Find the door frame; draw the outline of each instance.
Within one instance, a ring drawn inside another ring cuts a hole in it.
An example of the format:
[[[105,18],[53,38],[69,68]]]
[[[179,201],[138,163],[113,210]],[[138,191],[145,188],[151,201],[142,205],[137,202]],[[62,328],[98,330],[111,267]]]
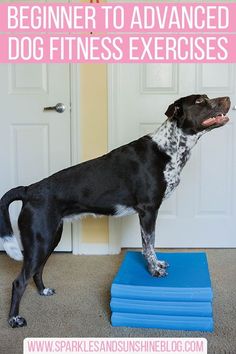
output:
[[[81,131],[80,127],[81,123],[81,119],[79,111],[79,105],[80,89],[79,85],[80,79],[80,70],[78,64],[70,64],[71,98],[72,107],[71,112],[71,161],[72,165],[77,164],[81,161],[81,147],[80,140]],[[119,93],[118,81],[119,73],[119,64],[108,64],[107,67],[108,76],[107,80],[108,90],[108,150],[113,149],[117,142],[116,137],[117,107],[118,107]],[[120,219],[109,217],[109,240],[107,245],[103,245],[101,249],[98,249],[96,244],[96,254],[118,254],[121,250],[121,242],[119,237],[120,233]],[[77,221],[72,224],[72,252],[74,255],[83,254],[94,254],[94,248],[91,253],[91,246],[89,249],[87,244],[82,242],[81,222]]]
[[[71,122],[70,126],[71,144],[71,165],[75,165],[81,162],[81,141],[80,137],[81,133],[81,119],[79,110],[80,96],[80,85],[79,87],[80,79],[80,64],[69,64],[70,80],[70,92],[71,110],[70,114]],[[77,222],[72,223],[72,254],[77,255],[81,253],[82,246],[81,227],[81,223],[77,221]]]
[[[117,137],[116,133],[117,129],[117,112],[119,100],[119,94],[120,90],[119,85],[120,64],[108,64],[108,149],[109,151],[117,147]],[[108,248],[109,254],[116,254],[120,253],[121,249],[121,243],[120,234],[121,218],[115,218],[109,217],[109,241]]]

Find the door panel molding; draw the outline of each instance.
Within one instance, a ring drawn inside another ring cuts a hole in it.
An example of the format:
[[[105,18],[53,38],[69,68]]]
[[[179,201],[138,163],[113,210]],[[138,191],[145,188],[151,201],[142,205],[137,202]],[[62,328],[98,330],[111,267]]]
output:
[[[178,93],[179,87],[178,76],[179,78],[179,66],[175,64],[170,63],[166,64],[161,64],[161,62],[158,66],[155,64],[143,64],[140,68],[140,78],[141,86],[140,90],[141,94],[163,94]],[[165,68],[165,70],[162,69]],[[164,76],[163,74],[164,71]]]

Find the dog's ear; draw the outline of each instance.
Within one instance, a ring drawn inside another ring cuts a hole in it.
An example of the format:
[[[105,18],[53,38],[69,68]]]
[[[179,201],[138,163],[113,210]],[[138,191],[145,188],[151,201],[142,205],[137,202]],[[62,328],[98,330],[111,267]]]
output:
[[[179,109],[180,107],[175,103],[174,103],[170,105],[165,113],[166,116],[171,119],[172,118],[174,117],[176,113]]]

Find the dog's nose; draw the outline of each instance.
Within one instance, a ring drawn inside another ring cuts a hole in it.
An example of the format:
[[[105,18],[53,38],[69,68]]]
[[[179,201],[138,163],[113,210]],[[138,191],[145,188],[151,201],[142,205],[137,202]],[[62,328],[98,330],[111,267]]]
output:
[[[230,98],[227,96],[223,97],[222,98],[221,96],[220,101],[224,102],[222,101],[230,101]]]
[[[224,106],[229,107],[231,103],[230,100],[231,99],[227,96],[223,97],[220,97],[219,102],[219,104]]]

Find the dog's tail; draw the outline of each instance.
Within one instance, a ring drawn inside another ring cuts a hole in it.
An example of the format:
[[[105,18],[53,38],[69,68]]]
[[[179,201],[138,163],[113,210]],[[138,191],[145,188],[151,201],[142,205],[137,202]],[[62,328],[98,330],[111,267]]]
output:
[[[24,201],[26,194],[26,187],[19,187],[12,189],[5,194],[0,200],[0,237],[3,242],[3,246],[7,254],[12,258],[20,262],[23,258],[23,256],[13,231],[10,219],[9,210],[9,206],[12,202],[16,200],[20,200]]]

